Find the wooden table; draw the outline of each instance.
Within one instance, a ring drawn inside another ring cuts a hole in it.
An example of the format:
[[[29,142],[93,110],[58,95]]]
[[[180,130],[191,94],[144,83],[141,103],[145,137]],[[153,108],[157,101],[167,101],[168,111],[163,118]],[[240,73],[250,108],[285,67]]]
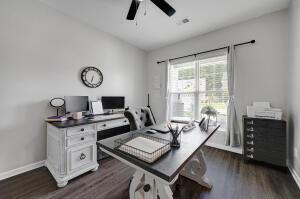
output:
[[[181,137],[181,147],[177,149],[173,148],[153,164],[149,164],[138,159],[119,150],[116,150],[114,141],[117,139],[124,139],[130,136],[134,133],[145,133],[146,129],[134,131],[99,141],[98,142],[100,149],[111,156],[136,169],[133,179],[130,185],[130,199],[157,199],[158,194],[161,199],[173,199],[173,194],[170,187],[177,179],[179,174],[184,176],[208,188],[212,187],[208,179],[204,177],[206,170],[206,166],[204,157],[201,148],[210,137],[215,133],[217,129],[211,129],[207,132],[202,132],[198,126],[189,132],[184,132]],[[168,134],[154,133],[152,136],[169,139],[170,135]]]

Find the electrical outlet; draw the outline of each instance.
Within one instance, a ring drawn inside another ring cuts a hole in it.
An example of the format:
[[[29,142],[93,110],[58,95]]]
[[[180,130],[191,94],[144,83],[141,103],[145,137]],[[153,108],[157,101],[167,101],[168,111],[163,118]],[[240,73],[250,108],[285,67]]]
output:
[[[298,158],[298,149],[296,148],[294,148],[294,157],[297,158]]]

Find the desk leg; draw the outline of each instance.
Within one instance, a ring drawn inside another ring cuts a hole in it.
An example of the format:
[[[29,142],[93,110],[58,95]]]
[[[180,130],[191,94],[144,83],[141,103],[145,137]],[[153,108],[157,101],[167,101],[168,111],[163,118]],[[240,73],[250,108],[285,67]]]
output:
[[[148,175],[142,172],[137,170],[134,175],[132,181],[130,185],[130,199],[157,199],[159,195],[159,199],[173,199],[173,194],[171,189],[170,186],[173,182],[169,183],[161,180],[157,178],[150,175]]]
[[[180,173],[183,176],[189,179],[194,181],[203,186],[210,189],[212,188],[212,184],[210,182],[204,175],[205,175],[207,169],[203,152],[201,151],[203,150],[198,150],[194,157],[186,164],[184,168]]]
[[[173,193],[170,187],[170,185],[157,182],[157,191],[160,199],[173,199]],[[158,197],[154,198],[156,199]]]
[[[130,184],[130,188],[129,192],[130,196],[130,199],[136,199],[135,194],[136,192],[140,187],[143,182],[144,174],[141,172],[137,170],[136,171],[133,176],[133,178]]]

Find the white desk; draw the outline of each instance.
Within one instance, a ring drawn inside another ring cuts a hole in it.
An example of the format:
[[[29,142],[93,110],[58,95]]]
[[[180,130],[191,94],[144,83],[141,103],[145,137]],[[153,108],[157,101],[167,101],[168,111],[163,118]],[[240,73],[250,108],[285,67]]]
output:
[[[98,168],[97,155],[97,148],[96,144],[97,140],[97,132],[104,132],[110,129],[127,125],[129,125],[129,121],[123,115],[118,114],[114,115],[105,115],[92,119],[70,120],[63,122],[47,122],[47,156],[46,165],[48,169],[57,182],[57,187],[62,187],[66,186],[69,180],[91,170],[95,172]]]
[[[179,149],[173,149],[162,157],[156,162],[153,164],[149,164],[139,160],[119,150],[115,149],[114,140],[119,139],[123,139],[129,136],[133,133],[139,132],[143,133],[146,130],[131,132],[99,141],[98,144],[102,150],[111,156],[121,161],[131,167],[136,169],[133,179],[130,185],[130,199],[157,199],[158,194],[161,199],[173,199],[173,194],[170,187],[177,179],[178,175],[182,175],[208,188],[212,187],[208,179],[204,177],[206,170],[206,166],[204,157],[201,148],[205,143],[216,131],[205,132],[201,132],[199,127],[196,128],[188,132],[183,133],[182,137],[181,146]],[[157,132],[154,136],[165,138],[170,135],[164,135]]]

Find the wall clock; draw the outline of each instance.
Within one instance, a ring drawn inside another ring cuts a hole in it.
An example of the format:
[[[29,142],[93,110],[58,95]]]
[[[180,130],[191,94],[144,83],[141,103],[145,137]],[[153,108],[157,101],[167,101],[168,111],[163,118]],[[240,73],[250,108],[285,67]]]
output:
[[[81,77],[82,81],[87,87],[94,88],[98,87],[102,84],[103,80],[103,76],[101,72],[98,68],[94,67],[86,67],[81,73]]]

